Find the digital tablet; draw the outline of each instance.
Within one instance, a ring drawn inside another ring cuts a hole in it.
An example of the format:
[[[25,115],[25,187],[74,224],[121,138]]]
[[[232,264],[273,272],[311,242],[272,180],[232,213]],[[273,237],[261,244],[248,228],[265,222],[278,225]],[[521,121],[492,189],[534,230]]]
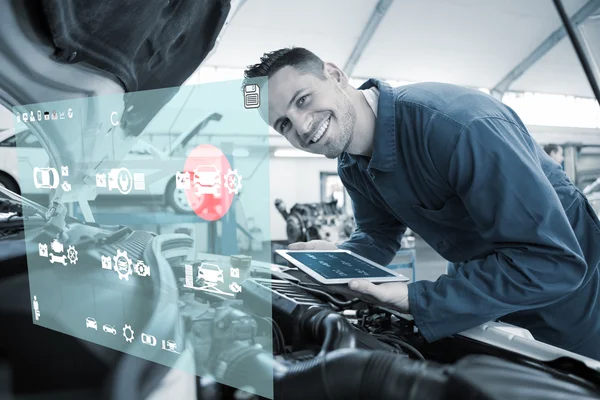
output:
[[[323,284],[340,284],[347,283],[353,279],[366,279],[372,282],[404,282],[410,279],[373,262],[365,258],[346,250],[276,250],[276,253],[317,281]]]

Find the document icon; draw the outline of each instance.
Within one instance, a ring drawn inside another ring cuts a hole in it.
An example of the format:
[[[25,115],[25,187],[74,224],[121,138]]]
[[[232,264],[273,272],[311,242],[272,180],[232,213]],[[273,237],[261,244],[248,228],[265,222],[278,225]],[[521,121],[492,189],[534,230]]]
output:
[[[106,174],[102,173],[97,173],[96,176],[96,186],[98,187],[105,188],[107,187]]]
[[[248,84],[250,85],[245,85],[244,90],[244,104],[245,108],[249,109],[253,108],[257,108],[260,106],[260,102],[259,98],[260,92],[259,86],[255,84]]]

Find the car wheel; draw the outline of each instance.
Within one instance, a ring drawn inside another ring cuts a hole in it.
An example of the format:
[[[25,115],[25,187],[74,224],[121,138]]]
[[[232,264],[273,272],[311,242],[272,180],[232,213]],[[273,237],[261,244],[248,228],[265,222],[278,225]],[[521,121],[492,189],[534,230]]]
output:
[[[16,194],[20,194],[20,189],[18,183],[10,176],[4,173],[0,172],[0,186],[10,190]],[[1,194],[0,192],[0,196],[3,196],[2,192]]]
[[[191,206],[187,198],[186,191],[183,189],[178,189],[176,186],[175,180],[172,180],[167,186],[165,195],[166,197],[167,204],[173,208],[176,213],[190,213],[193,211]]]

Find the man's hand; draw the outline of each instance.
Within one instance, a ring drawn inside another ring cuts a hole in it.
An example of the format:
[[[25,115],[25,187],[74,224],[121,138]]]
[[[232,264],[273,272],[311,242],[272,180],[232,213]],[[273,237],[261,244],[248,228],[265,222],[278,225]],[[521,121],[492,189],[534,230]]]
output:
[[[357,293],[357,297],[369,302],[382,305],[396,310],[402,313],[409,313],[408,290],[407,284],[400,282],[394,282],[378,284],[377,285],[365,279],[357,279],[349,281],[349,288]]]
[[[298,242],[290,244],[288,247],[291,250],[339,250],[337,246],[330,242],[323,240],[313,240],[308,242]]]

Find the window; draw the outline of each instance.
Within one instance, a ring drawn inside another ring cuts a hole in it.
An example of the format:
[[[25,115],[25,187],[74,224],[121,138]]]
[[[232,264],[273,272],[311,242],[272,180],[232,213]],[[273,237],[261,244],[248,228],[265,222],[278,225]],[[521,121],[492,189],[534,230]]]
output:
[[[0,142],[0,147],[16,147],[16,137],[17,136],[13,135]]]
[[[25,148],[43,148],[43,147],[37,138],[34,134],[27,130],[16,134],[16,143],[18,147]]]
[[[321,202],[329,202],[333,200],[337,200],[337,206],[342,209],[346,210],[348,202],[346,199],[347,193],[337,173],[325,172],[321,172]]]

